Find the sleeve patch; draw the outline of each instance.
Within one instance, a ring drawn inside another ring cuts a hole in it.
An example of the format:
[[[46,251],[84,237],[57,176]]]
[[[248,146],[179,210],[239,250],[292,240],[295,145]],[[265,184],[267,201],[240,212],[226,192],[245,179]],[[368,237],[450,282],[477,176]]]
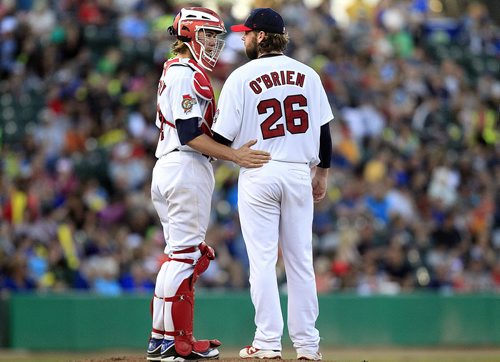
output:
[[[197,103],[197,102],[196,98],[194,98],[189,94],[184,94],[183,97],[181,104],[185,114],[191,112],[193,105]]]

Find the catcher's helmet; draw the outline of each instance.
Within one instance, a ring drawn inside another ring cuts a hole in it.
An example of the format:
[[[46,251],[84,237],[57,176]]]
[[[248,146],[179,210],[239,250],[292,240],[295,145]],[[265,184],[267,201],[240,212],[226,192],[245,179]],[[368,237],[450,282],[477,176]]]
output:
[[[169,33],[176,36],[178,39],[186,44],[194,58],[201,66],[210,71],[213,69],[219,57],[224,45],[224,41],[218,37],[225,34],[226,30],[223,21],[217,13],[207,8],[199,7],[188,7],[182,9],[176,16],[174,20],[173,25],[168,28]],[[216,32],[216,37],[207,36],[206,30],[210,30]]]

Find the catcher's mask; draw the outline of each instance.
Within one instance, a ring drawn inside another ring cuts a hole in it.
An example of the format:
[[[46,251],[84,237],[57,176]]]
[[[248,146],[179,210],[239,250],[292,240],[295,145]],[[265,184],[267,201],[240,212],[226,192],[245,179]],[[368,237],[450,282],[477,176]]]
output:
[[[217,13],[207,8],[199,7],[189,7],[181,9],[174,19],[173,25],[168,28],[169,33],[186,44],[197,63],[207,70],[212,71],[217,61],[224,46],[224,40],[220,38],[226,33],[226,30],[223,21]]]

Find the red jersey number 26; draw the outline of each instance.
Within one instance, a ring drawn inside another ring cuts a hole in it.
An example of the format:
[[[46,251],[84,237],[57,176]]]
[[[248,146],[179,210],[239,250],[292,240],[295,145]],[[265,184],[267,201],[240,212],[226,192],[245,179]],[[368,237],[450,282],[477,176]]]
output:
[[[285,129],[292,134],[297,134],[304,133],[308,130],[309,124],[308,113],[303,109],[294,109],[294,106],[305,107],[307,106],[307,99],[302,95],[291,95],[286,97],[282,103],[278,99],[273,98],[260,101],[257,107],[258,113],[261,115],[267,113],[268,109],[272,109],[271,114],[260,124],[263,139],[267,139],[285,136]],[[279,122],[283,117],[284,113],[284,123]]]

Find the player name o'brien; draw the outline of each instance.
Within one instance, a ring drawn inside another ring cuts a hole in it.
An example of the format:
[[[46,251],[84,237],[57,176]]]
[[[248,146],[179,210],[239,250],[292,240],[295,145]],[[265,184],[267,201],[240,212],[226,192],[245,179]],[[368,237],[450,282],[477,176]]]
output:
[[[263,87],[269,89],[276,86],[287,85],[295,85],[301,87],[303,87],[305,76],[304,74],[291,70],[286,71],[272,72],[268,74],[264,74],[250,81],[249,85],[252,90],[255,94],[259,94],[263,91]]]

